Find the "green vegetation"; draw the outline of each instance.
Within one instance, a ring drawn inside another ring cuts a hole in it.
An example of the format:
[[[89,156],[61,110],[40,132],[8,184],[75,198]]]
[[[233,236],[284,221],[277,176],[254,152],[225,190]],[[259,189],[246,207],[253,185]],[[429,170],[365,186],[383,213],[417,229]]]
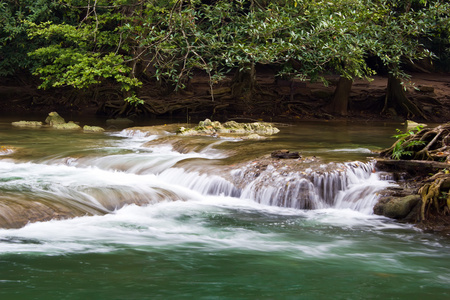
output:
[[[413,62],[426,58],[444,61],[449,52],[450,36],[449,14],[450,4],[446,1],[406,0],[344,0],[322,1],[300,0],[279,1],[253,0],[151,0],[147,1],[131,0],[61,0],[16,1],[9,0],[0,2],[0,77],[27,70],[41,79],[40,88],[56,88],[68,86],[84,90],[104,84],[114,85],[128,104],[144,104],[139,91],[144,82],[157,81],[170,92],[183,89],[197,70],[209,76],[212,100],[214,100],[214,86],[233,72],[232,96],[248,100],[257,88],[255,73],[257,65],[267,65],[275,68],[280,78],[326,81],[323,76],[331,73],[340,75],[342,79],[328,111],[346,115],[351,84],[354,78],[367,78],[376,72],[367,64],[368,58],[375,58],[390,74],[384,110],[391,108],[405,115],[426,117],[420,109],[405,97],[401,79],[406,77],[403,67],[405,62]]]
[[[400,129],[396,129],[397,135],[392,136],[398,140],[394,144],[391,157],[395,159],[400,159],[405,156],[411,156],[415,152],[411,150],[416,146],[420,146],[425,144],[425,141],[420,140],[408,139],[412,136],[421,131],[423,127],[422,125],[418,125],[418,126],[404,133]]]

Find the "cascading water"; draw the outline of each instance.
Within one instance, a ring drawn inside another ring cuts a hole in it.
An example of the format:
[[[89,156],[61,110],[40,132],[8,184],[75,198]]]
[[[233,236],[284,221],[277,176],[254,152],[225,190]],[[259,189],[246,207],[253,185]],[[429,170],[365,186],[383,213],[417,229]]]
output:
[[[375,172],[373,163],[352,162],[348,163],[322,165],[318,170],[306,169],[306,171],[281,172],[270,165],[263,171],[259,171],[256,176],[252,165],[242,167],[232,171],[228,179],[215,175],[202,174],[198,172],[188,172],[180,168],[171,168],[158,175],[161,180],[186,187],[206,195],[222,195],[253,200],[259,203],[267,205],[301,209],[346,208],[370,214],[378,198],[376,192],[389,186],[391,182],[380,179],[379,175]],[[335,169],[331,171],[321,171],[320,169]]]
[[[290,208],[303,209],[348,208],[370,214],[377,199],[376,191],[386,187],[390,182],[380,180],[371,163],[302,163],[295,169],[289,168],[288,163],[277,160],[266,162],[262,165],[254,162],[224,169],[218,166],[200,171],[187,170],[176,166],[180,162],[192,159],[217,159],[226,156],[208,146],[201,152],[191,152],[183,154],[172,150],[170,144],[155,145],[150,148],[141,146],[146,141],[157,139],[158,135],[151,135],[136,131],[125,131],[113,134],[123,139],[121,143],[112,147],[107,147],[100,151],[103,155],[90,155],[78,157],[71,155],[60,157],[51,156],[46,160],[40,159],[38,163],[0,162],[2,180],[0,187],[4,192],[19,188],[24,191],[25,198],[34,198],[33,202],[24,204],[28,209],[37,210],[42,209],[48,212],[44,218],[39,214],[31,219],[48,219],[54,216],[68,216],[109,213],[127,204],[135,204],[144,205],[165,200],[187,200],[197,198],[192,192],[202,195],[223,196],[252,200],[262,204]],[[9,207],[4,207],[2,219],[11,219]]]
[[[125,131],[106,134],[89,134],[43,130],[19,130],[0,123],[0,138],[12,150],[0,152],[0,244],[0,299],[7,299],[158,299],[356,299],[360,298],[445,299],[449,295],[450,243],[444,239],[416,230],[411,226],[371,214],[377,191],[389,185],[389,181],[380,179],[371,162],[331,163],[337,155],[345,155],[344,161],[367,161],[367,145],[352,145],[352,140],[361,140],[361,127],[354,138],[341,126],[343,140],[329,146],[330,141],[336,137],[334,126],[327,142],[317,141],[317,124],[288,132],[289,144],[283,143],[283,136],[263,141],[223,141],[212,137],[180,139],[161,130],[149,133]],[[263,156],[273,150],[293,147],[307,153],[304,159],[295,161],[275,160]],[[333,151],[329,160],[307,159],[308,155],[326,156],[325,143]],[[311,133],[311,140],[295,137],[291,135]],[[325,129],[319,136],[327,137]]]
[[[349,208],[369,214],[376,201],[376,192],[388,186],[389,182],[380,180],[374,169],[373,163],[354,162],[350,163],[320,165],[318,171],[307,168],[303,171],[286,171],[275,169],[272,165],[268,165],[264,170],[260,170],[255,178],[254,166],[233,171],[233,177],[236,182],[242,181],[247,183],[242,192],[240,197],[253,199],[258,202],[263,204],[302,209],[343,208]]]

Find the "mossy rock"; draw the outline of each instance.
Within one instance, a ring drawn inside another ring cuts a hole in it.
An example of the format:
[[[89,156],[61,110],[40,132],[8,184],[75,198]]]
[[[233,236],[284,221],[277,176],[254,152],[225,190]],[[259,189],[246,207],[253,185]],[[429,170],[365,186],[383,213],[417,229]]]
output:
[[[409,214],[414,208],[421,200],[421,197],[418,195],[410,195],[402,197],[387,197],[382,203],[378,203],[374,209],[375,214],[382,215],[390,218],[397,219],[402,219],[408,216]]]
[[[272,135],[278,133],[279,129],[273,126],[272,124],[263,122],[247,123],[238,123],[234,121],[230,121],[223,124],[217,121],[214,122],[208,119],[200,122],[195,128],[188,128],[182,127],[178,130],[178,134],[186,136],[201,135],[209,135],[214,136],[218,134],[227,134],[231,133],[239,135],[250,135],[254,134],[261,135]]]
[[[42,122],[38,121],[19,121],[15,122],[12,122],[12,126],[19,127],[34,128],[38,128],[42,126],[43,125]]]
[[[50,112],[47,118],[46,117],[45,123],[49,124],[51,126],[62,124],[64,124],[66,123],[64,119],[56,112]]]
[[[62,124],[58,124],[51,126],[55,129],[62,130],[81,130],[82,128],[77,124],[72,121],[68,121],[70,122]]]
[[[105,131],[105,129],[101,127],[97,126],[92,126],[87,125],[83,126],[83,128],[84,133],[85,132],[89,132],[100,133]]]

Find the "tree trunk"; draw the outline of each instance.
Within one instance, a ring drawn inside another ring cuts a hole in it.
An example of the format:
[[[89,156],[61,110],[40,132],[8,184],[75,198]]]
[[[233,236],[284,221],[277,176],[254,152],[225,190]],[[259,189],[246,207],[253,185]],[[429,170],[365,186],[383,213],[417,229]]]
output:
[[[333,114],[337,114],[341,115],[346,116],[348,112],[348,108],[349,98],[353,82],[353,81],[345,77],[340,77],[339,81],[337,86],[333,97],[331,101],[325,108],[326,111]]]
[[[408,98],[405,93],[401,80],[397,78],[390,74],[388,78],[387,90],[386,94],[384,107],[382,112],[386,112],[390,108],[394,108],[395,112],[401,114],[406,115],[407,118],[420,117],[426,120],[427,118],[421,109]]]
[[[235,97],[241,98],[246,101],[250,100],[255,90],[257,85],[256,78],[256,72],[254,63],[251,63],[248,67],[237,71],[236,72],[232,81],[231,89],[232,91],[232,96]]]

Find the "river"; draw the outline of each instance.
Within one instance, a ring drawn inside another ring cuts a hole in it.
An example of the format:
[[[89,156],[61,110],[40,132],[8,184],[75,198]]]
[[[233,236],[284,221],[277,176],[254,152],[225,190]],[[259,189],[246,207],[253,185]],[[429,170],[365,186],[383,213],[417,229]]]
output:
[[[372,209],[378,191],[393,184],[374,171],[370,161],[372,151],[389,146],[398,124],[367,124],[324,122],[307,122],[280,127],[281,132],[267,140],[251,141],[210,138],[187,138],[182,141],[184,151],[175,151],[173,133],[174,125],[160,126],[153,135],[118,129],[98,134],[40,129],[21,129],[12,127],[8,118],[0,121],[0,146],[12,146],[16,152],[0,156],[0,210],[4,219],[26,216],[39,217],[41,212],[58,212],[61,219],[32,223],[16,228],[0,229],[0,299],[325,299],[450,299],[450,242],[448,238],[420,231],[412,226],[372,214]],[[244,179],[246,162],[277,149],[299,150],[303,157],[320,158],[320,165],[327,166],[320,176],[284,174],[268,167],[258,178],[267,177],[266,182]],[[292,199],[294,193],[285,186],[305,180],[305,187],[297,190],[307,195],[312,209],[305,209]],[[324,188],[331,179],[338,180],[338,187]],[[285,190],[280,203],[272,200],[280,194],[281,184]],[[230,183],[233,178],[242,185]]]

